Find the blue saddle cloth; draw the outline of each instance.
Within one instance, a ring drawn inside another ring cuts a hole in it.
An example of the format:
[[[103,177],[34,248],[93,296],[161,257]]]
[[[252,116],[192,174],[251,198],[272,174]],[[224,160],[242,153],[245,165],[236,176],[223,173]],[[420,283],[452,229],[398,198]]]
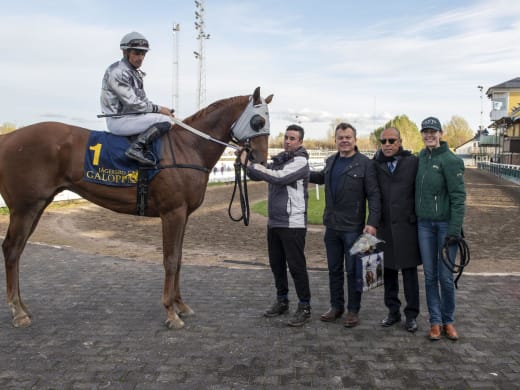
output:
[[[83,180],[90,182],[112,186],[124,186],[122,187],[136,186],[138,181],[139,162],[125,156],[125,152],[130,144],[129,138],[125,136],[118,136],[108,132],[102,131],[91,131],[89,139],[86,148]],[[160,138],[151,145],[148,145],[147,158],[151,152],[157,161],[160,159]],[[148,168],[140,172],[146,174],[149,182],[159,171],[160,169]]]

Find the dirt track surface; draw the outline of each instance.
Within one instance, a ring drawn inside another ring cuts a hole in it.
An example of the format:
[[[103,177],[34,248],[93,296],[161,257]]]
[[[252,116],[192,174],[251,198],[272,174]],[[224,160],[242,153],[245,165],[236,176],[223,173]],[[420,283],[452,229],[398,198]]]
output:
[[[46,210],[30,241],[53,245],[70,247],[87,253],[114,256],[141,261],[162,262],[162,244],[160,219],[133,216],[115,213],[90,203],[83,201],[73,206]],[[518,241],[520,234],[520,186],[510,183],[474,169],[466,169],[467,205],[465,230],[472,257],[466,272],[520,272],[520,245]],[[250,225],[246,227],[242,222],[232,222],[228,216],[227,209],[233,187],[229,185],[208,187],[203,205],[190,216],[184,242],[183,263],[231,267],[268,266],[266,246],[266,218],[256,214],[252,214]],[[306,254],[309,268],[327,269],[323,240],[323,226],[310,226],[307,235]],[[251,204],[266,197],[267,188],[265,184],[248,182],[248,187]],[[0,234],[4,236],[8,223],[8,216],[0,216]],[[238,203],[233,214],[238,215]]]

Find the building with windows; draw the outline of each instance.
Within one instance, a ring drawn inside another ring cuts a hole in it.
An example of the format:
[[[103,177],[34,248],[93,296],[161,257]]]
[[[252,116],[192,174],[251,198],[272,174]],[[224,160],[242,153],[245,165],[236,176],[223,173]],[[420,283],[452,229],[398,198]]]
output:
[[[494,135],[489,135],[484,145],[481,139],[480,144],[481,148],[486,147],[486,153],[492,152],[490,156],[491,161],[503,164],[516,165],[520,165],[520,77],[518,77],[491,87],[487,90],[486,95],[492,102],[492,109],[490,113],[490,118],[492,122],[489,128],[494,130]]]
[[[480,162],[488,162],[492,161],[494,151],[492,145],[487,144],[491,141],[493,137],[488,135],[488,131],[485,129],[483,130],[479,130],[474,137],[459,145],[452,149],[457,156],[463,159],[465,165],[473,166]]]

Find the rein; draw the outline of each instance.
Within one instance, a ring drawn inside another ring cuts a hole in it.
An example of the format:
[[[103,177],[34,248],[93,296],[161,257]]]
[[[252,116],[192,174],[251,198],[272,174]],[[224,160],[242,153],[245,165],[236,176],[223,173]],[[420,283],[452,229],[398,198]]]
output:
[[[247,171],[246,166],[242,165],[240,161],[240,156],[237,156],[234,164],[235,172],[235,180],[233,192],[230,201],[228,208],[228,214],[231,220],[236,222],[243,221],[244,225],[247,226],[249,225],[250,215],[250,209],[248,196],[247,183]],[[231,210],[236,195],[237,187],[239,190],[239,195],[241,211],[241,216],[237,218],[233,217]],[[247,157],[249,160],[250,150],[249,145],[247,142],[245,145],[245,149],[247,153]],[[243,173],[243,182],[242,180],[241,173]]]
[[[459,237],[456,244],[459,255],[459,260],[460,264],[456,264],[457,256],[456,253],[455,258],[451,259],[449,252],[449,245],[445,244],[441,251],[441,258],[444,263],[449,270],[453,273],[458,274],[454,281],[455,288],[458,288],[458,281],[462,275],[464,269],[470,261],[470,252],[469,247],[463,237]]]
[[[228,208],[228,214],[231,220],[236,222],[243,221],[244,225],[248,227],[250,218],[250,208],[247,187],[247,168],[240,163],[240,158],[238,155],[234,164],[235,172],[235,179],[233,191]],[[240,148],[234,145],[216,139],[194,128],[175,118],[173,118],[174,122],[188,131],[209,141],[217,143],[240,151]],[[231,210],[238,187],[241,211],[241,216],[236,218],[232,215]],[[247,151],[247,157],[249,160],[250,150],[249,141],[247,140],[243,148]],[[174,163],[175,167],[201,169],[202,167],[187,165],[181,166]],[[170,141],[170,148],[173,156],[173,147],[168,133],[168,137]],[[241,173],[244,175],[242,179]]]
[[[236,146],[222,141],[212,137],[211,136],[196,129],[188,125],[174,117],[172,118],[174,122],[174,123],[182,127],[192,133],[196,135],[209,141],[217,143],[227,147],[229,147],[239,151],[239,147]]]
[[[233,192],[229,203],[228,212],[230,219],[236,222],[243,221],[245,226],[249,226],[250,214],[250,210],[247,187],[247,174],[246,167],[241,165],[240,160],[238,155],[234,164],[235,172],[235,179]],[[143,167],[143,169],[155,169],[178,168],[183,168],[199,170],[208,173],[212,171],[208,168],[192,164],[177,164],[175,161],[175,156],[170,133],[168,133],[167,137],[172,160],[172,164],[166,165],[159,165],[155,167]],[[209,141],[217,143],[240,151],[240,147],[216,139],[194,128],[175,118],[173,118],[174,122],[188,131]],[[237,190],[238,187],[241,210],[241,216],[237,218],[233,217],[231,210]],[[249,143],[247,140],[244,147],[247,152],[249,159],[250,150]],[[243,180],[241,176],[241,170],[243,174]]]
[[[167,165],[158,165],[150,167],[143,167],[143,169],[154,169],[177,168],[187,168],[191,169],[200,170],[207,173],[211,172],[211,169],[201,166],[193,164],[177,164],[175,161],[175,156],[173,148],[173,144],[171,138],[170,133],[167,133],[167,135],[171,157],[174,163]],[[238,146],[219,140],[188,125],[174,117],[170,118],[175,122],[174,123],[182,127],[192,133],[206,140],[237,150],[241,149]]]

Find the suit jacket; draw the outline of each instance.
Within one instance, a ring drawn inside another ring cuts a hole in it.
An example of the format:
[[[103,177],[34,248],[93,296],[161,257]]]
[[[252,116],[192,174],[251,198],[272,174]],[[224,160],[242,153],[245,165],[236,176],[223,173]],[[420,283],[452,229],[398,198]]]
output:
[[[397,163],[395,170],[391,174],[387,163],[378,151],[374,158],[376,163],[376,172],[382,199],[382,217],[377,236],[385,241],[384,248],[384,268],[399,269],[414,267],[421,264],[420,254],[418,245],[417,220],[415,213],[415,180],[418,167],[418,158],[406,151],[396,157]]]

